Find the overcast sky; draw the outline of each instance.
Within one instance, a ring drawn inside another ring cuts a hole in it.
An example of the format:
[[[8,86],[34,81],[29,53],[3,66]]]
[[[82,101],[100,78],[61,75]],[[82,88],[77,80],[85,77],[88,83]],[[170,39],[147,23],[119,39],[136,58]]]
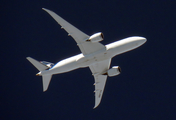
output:
[[[0,45],[1,53],[1,58],[0,103],[1,112],[0,117],[1,120],[72,120],[70,119],[79,120],[157,120],[161,119],[176,120],[176,107],[175,103],[176,99],[176,79],[175,75],[176,59],[176,34],[176,2],[169,0],[165,1],[159,0],[151,0],[147,1],[135,0],[136,1],[128,0],[124,1],[120,0],[102,0],[98,1],[90,0],[83,1],[75,0],[60,1],[56,0],[51,1],[47,0],[40,0],[33,2],[30,0],[7,0],[9,1],[1,0],[0,5],[1,11],[0,33],[1,41]],[[118,76],[108,78],[101,103],[96,109],[93,109],[94,105],[94,79],[90,72],[89,68],[82,68],[66,73],[53,76],[49,88],[46,92],[42,93],[42,82],[41,78],[34,75],[39,71],[25,59],[30,56],[38,60],[43,60],[55,63],[65,58],[81,53],[75,41],[63,30],[60,27],[49,14],[42,10],[43,7],[53,11],[78,28],[87,34],[91,35],[97,32],[102,32],[104,35],[104,39],[101,43],[104,45],[130,36],[142,36],[147,38],[147,42],[140,47],[132,51],[117,56],[112,59],[111,67],[119,65],[122,69],[122,73]]]

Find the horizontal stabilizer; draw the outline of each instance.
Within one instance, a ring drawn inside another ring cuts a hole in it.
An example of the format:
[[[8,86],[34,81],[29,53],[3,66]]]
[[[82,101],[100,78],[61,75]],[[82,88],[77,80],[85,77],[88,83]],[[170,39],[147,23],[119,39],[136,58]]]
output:
[[[43,88],[44,93],[48,88],[49,84],[51,80],[52,75],[47,75],[49,74],[45,75],[42,75],[43,87]]]
[[[48,67],[46,67],[46,66],[42,64],[38,61],[30,57],[25,58],[28,60],[40,71],[46,70]]]

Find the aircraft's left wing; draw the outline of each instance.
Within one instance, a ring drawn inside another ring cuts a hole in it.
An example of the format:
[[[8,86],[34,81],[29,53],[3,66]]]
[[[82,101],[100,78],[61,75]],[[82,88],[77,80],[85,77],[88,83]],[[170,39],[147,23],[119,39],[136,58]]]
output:
[[[91,36],[89,36],[72,25],[65,20],[61,17],[52,11],[44,8],[41,8],[44,10],[52,16],[57,22],[57,23],[61,25],[61,28],[65,29],[68,33],[68,35],[73,37],[74,41],[75,40],[81,51],[84,55],[90,54],[96,51],[103,49],[105,49],[105,46],[98,42],[97,43],[87,42],[85,41]]]
[[[111,62],[111,59],[107,59],[109,60],[103,60],[105,61],[98,62],[94,64],[89,66],[90,69],[94,77],[95,81],[94,86],[95,84],[95,92],[94,90],[95,94],[95,104],[94,108],[95,108],[100,104],[104,90],[105,84],[106,84],[107,76],[108,75],[101,75],[108,70]]]

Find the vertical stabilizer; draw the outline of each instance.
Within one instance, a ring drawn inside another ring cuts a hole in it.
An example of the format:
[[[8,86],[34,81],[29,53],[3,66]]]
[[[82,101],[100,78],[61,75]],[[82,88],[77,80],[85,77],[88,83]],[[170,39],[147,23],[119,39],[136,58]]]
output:
[[[42,75],[43,88],[43,92],[45,92],[48,88],[49,84],[51,80],[52,75],[46,74],[47,75]]]
[[[46,70],[48,68],[46,66],[42,64],[38,61],[30,57],[25,58],[28,60],[40,71]]]

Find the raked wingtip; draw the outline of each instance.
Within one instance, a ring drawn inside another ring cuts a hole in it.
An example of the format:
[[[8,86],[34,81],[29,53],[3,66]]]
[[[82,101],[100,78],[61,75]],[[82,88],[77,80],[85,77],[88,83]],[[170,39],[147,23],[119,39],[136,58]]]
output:
[[[42,10],[47,11],[49,9],[43,8],[42,9]]]
[[[94,109],[98,107],[98,105],[96,105],[92,108]]]

